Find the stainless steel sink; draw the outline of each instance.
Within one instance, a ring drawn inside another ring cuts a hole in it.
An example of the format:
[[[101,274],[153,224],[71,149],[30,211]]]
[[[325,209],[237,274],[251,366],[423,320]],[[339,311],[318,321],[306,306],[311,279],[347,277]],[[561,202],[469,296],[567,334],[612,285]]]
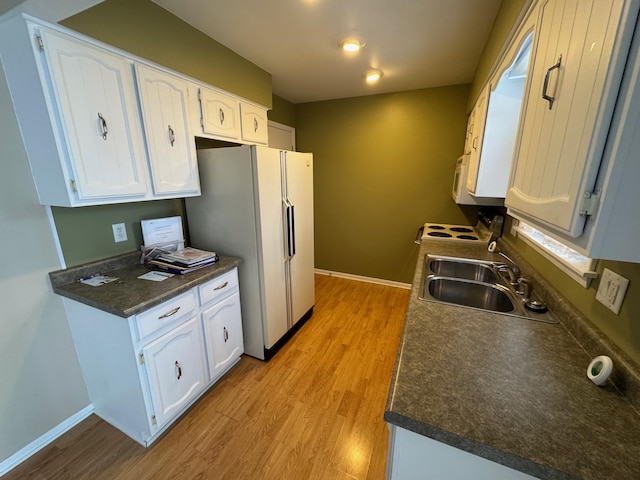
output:
[[[516,309],[516,303],[512,299],[509,290],[499,285],[484,283],[468,280],[433,276],[429,276],[424,283],[424,287],[423,297],[426,297],[425,292],[432,298],[443,302],[480,309],[504,313],[513,313]]]
[[[453,257],[425,255],[421,282],[418,297],[423,300],[460,306],[480,310],[527,318],[549,323],[558,323],[546,312],[542,313],[528,310],[525,306],[521,296],[517,294],[509,283],[508,277],[501,269],[503,263]]]
[[[489,282],[494,283],[499,280],[499,276],[493,263],[469,259],[459,259],[451,257],[437,257],[427,256],[427,260],[426,264],[431,274],[436,275],[461,279],[475,280],[481,282]]]

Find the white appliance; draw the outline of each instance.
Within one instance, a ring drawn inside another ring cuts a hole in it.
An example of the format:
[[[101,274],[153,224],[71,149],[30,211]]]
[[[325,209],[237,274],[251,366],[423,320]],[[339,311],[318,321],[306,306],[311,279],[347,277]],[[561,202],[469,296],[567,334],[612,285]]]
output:
[[[240,146],[224,148],[212,148],[198,151],[202,196],[185,199],[191,246],[242,258],[239,274],[245,353],[260,359],[267,359],[281,346],[312,313],[315,301],[314,280],[313,189],[313,154],[285,151],[258,146]]]
[[[469,193],[467,189],[467,180],[469,172],[469,162],[468,155],[463,155],[457,159],[454,174],[452,189],[452,197],[457,204],[468,205],[503,205],[504,201],[504,198],[483,197],[477,197]]]

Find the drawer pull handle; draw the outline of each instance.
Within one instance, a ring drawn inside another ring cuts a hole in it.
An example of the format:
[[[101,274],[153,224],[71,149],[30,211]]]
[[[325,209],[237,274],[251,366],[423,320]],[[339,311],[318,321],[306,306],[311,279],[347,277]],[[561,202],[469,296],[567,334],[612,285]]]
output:
[[[167,318],[175,314],[179,311],[181,307],[179,306],[157,318],[160,319]]]
[[[224,336],[224,340],[225,344],[227,342],[229,337],[228,333],[228,329],[227,331],[226,327],[223,327]]]
[[[215,291],[223,289],[228,286],[228,281],[223,284],[214,288],[214,292]]]
[[[180,379],[182,375],[182,371],[181,364],[177,361],[176,360],[175,365],[177,369],[177,377],[178,381]]]

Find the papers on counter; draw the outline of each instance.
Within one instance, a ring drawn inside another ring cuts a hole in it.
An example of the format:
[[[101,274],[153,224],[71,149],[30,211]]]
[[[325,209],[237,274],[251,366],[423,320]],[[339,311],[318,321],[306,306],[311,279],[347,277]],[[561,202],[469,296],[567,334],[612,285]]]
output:
[[[80,279],[80,282],[84,284],[96,287],[118,280],[118,278],[99,274],[94,275],[90,276]]]
[[[150,271],[136,278],[153,281],[162,281],[175,275],[173,273],[153,271]]]

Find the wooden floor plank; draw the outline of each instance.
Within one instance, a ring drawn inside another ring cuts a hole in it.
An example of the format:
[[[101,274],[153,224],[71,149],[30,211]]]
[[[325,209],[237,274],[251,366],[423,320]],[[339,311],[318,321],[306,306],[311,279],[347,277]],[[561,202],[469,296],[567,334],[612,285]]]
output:
[[[382,417],[409,294],[409,290],[316,274],[316,303],[313,316],[268,363],[247,356],[209,391],[161,438],[146,449],[93,415],[4,476],[3,480],[52,480],[205,479],[256,480],[285,479],[359,480],[384,478],[388,432]]]

